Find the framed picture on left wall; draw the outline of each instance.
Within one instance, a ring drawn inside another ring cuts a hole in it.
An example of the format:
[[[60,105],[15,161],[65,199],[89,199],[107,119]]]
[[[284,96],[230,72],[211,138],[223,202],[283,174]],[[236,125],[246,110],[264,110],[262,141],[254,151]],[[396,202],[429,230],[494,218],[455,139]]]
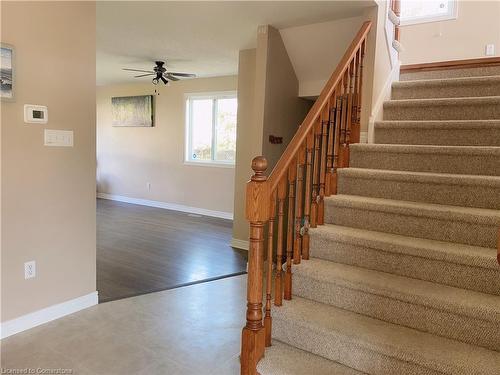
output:
[[[14,47],[10,45],[4,43],[0,43],[0,88],[0,97],[2,101],[10,101],[14,100],[14,74],[15,70],[14,63]]]

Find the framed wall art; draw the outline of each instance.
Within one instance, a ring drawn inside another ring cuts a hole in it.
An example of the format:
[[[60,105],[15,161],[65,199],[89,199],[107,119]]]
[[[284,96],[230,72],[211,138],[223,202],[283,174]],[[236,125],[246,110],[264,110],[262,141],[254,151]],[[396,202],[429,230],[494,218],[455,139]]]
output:
[[[14,47],[10,45],[4,43],[0,43],[0,57],[1,55],[0,64],[0,97],[2,101],[10,101],[14,100],[14,93],[15,85],[14,79],[15,75],[14,58]]]
[[[112,126],[117,127],[150,127],[154,126],[153,101],[153,95],[145,95],[141,96],[112,97]]]

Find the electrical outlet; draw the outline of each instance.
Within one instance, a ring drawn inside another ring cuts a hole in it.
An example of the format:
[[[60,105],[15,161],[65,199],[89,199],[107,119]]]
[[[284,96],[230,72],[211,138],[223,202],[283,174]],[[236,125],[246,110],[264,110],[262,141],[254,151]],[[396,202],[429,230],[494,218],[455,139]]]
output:
[[[487,44],[485,50],[485,54],[488,56],[493,56],[495,53],[495,45],[493,44]]]
[[[31,261],[24,263],[25,277],[25,279],[28,279],[36,277],[36,262],[34,261]]]
[[[146,185],[148,191],[151,191],[151,183],[149,182],[147,182]]]

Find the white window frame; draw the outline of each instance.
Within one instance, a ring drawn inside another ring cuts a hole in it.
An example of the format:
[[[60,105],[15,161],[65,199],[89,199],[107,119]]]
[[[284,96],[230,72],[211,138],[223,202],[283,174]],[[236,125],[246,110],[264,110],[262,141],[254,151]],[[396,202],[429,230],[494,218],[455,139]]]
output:
[[[185,130],[184,164],[188,165],[216,167],[231,168],[235,168],[235,161],[230,162],[226,161],[218,161],[213,159],[208,161],[206,160],[192,159],[192,147],[191,143],[192,137],[192,107],[190,104],[191,100],[196,99],[237,99],[237,91],[219,91],[215,92],[191,93],[185,94]],[[216,153],[216,122],[217,114],[215,100],[214,104],[212,120],[212,158]]]
[[[446,15],[426,16],[414,17],[405,19],[401,17],[401,26],[406,26],[427,23],[444,21],[457,19],[458,15],[458,0],[446,0],[449,4],[449,11]],[[406,0],[401,0],[402,2]]]

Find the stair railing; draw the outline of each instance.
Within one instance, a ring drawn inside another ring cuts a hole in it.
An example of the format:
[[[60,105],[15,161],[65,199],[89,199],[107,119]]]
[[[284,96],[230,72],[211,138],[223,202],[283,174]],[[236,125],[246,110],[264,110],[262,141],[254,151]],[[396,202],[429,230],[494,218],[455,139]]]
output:
[[[391,0],[390,7],[389,18],[394,25],[394,32],[393,47],[400,53],[402,49],[400,42],[400,27],[401,19],[400,21],[401,13],[401,0]]]
[[[253,175],[246,188],[246,217],[250,224],[248,270],[246,324],[242,331],[241,375],[257,375],[256,364],[264,356],[265,347],[271,345],[272,331],[272,318],[271,313],[273,282],[274,286],[274,306],[281,306],[284,300],[292,299],[292,266],[309,258],[309,229],[324,224],[324,197],[337,193],[337,169],[349,166],[349,145],[360,141],[360,119],[362,102],[363,68],[368,33],[371,28],[371,22],[367,21],[362,26],[291,141],[269,176],[265,175],[267,160],[260,155],[252,160]],[[264,272],[265,234],[267,228],[267,272],[264,292]],[[272,270],[273,256],[276,251],[276,271],[274,277]],[[263,297],[264,293],[266,302],[263,315]]]

